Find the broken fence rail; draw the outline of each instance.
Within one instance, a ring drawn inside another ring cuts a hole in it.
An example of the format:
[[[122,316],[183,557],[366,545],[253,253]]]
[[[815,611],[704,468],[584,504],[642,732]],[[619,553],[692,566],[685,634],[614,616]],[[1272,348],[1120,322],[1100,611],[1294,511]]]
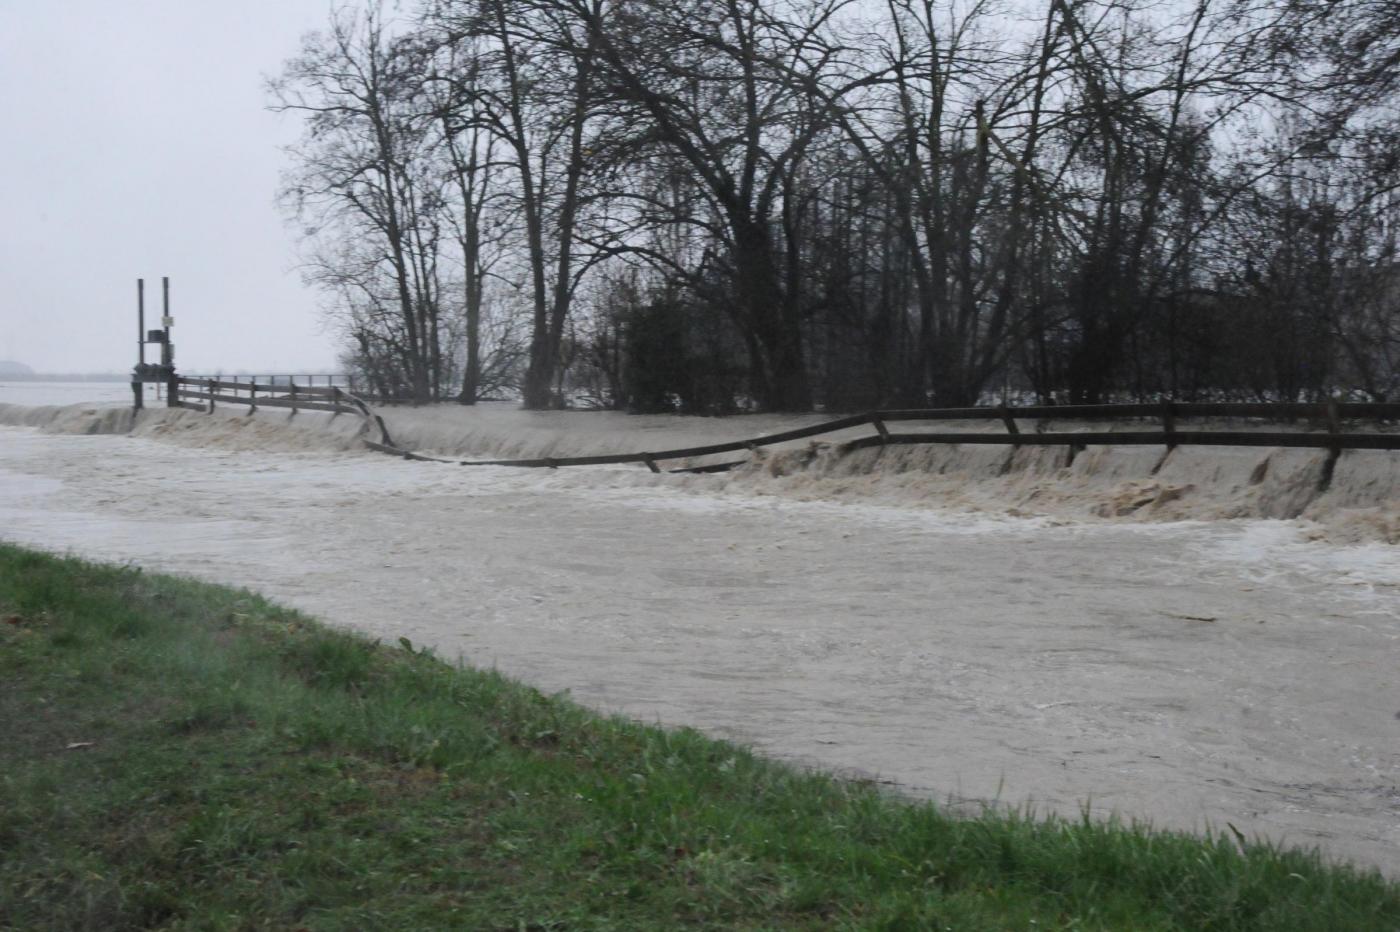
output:
[[[1252,446],[1323,449],[1332,451],[1323,473],[1326,477],[1343,449],[1400,450],[1400,433],[1342,432],[1343,420],[1400,421],[1400,403],[1162,403],[1152,404],[1081,405],[884,410],[858,414],[784,432],[724,443],[651,452],[570,457],[497,460],[449,460],[408,452],[390,444],[370,444],[374,449],[416,460],[451,463],[466,466],[501,466],[531,468],[633,464],[645,464],[654,472],[661,472],[660,462],[747,451],[869,425],[878,433],[844,442],[837,447],[844,453],[871,447],[924,444],[958,444],[1028,446],[1066,446],[1072,453],[1091,445],[1161,445],[1169,451],[1178,446]],[[1207,417],[1313,421],[1322,425],[1322,431],[1180,431],[1176,426],[1178,419]],[[1162,421],[1158,431],[1096,431],[1022,432],[1018,421],[1126,420],[1150,418]],[[1006,433],[938,432],[892,433],[888,423],[957,420],[1001,421]],[[669,470],[678,473],[709,473],[726,471],[749,463],[749,459]]]

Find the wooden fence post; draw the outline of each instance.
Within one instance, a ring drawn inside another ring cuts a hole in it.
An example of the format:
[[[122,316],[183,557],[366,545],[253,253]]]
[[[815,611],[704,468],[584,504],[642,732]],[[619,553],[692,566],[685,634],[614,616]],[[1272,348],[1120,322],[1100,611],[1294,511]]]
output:
[[[1163,468],[1177,446],[1175,439],[1175,405],[1170,399],[1163,399],[1162,404],[1161,416],[1166,448],[1163,454],[1153,467],[1150,474],[1155,476]]]
[[[1156,403],[1066,406],[983,406],[974,408],[889,410],[855,415],[775,434],[707,446],[655,452],[527,460],[462,461],[461,465],[549,467],[642,463],[654,472],[661,472],[658,461],[748,450],[756,458],[761,447],[874,424],[880,433],[838,445],[842,452],[897,445],[934,444],[1004,445],[1013,449],[1031,445],[1065,450],[1064,468],[1072,467],[1087,446],[1165,446],[1154,474],[1178,445],[1303,448],[1329,451],[1319,484],[1325,489],[1343,449],[1400,451],[1400,432],[1346,432],[1341,416],[1400,420],[1400,403],[1331,404],[1295,404],[1193,403],[1160,399]],[[1272,418],[1305,416],[1316,420],[1325,411],[1327,433],[1286,431],[1176,429],[1176,417]],[[1007,434],[984,430],[965,432],[894,433],[882,428],[889,421],[1000,420]],[[1076,421],[1148,420],[1148,429],[1117,430],[1100,429],[1026,432],[1019,427],[1018,419]],[[371,411],[363,400],[332,385],[332,404],[308,403],[336,411],[355,410],[378,425],[382,442],[371,445],[386,452],[398,452],[380,416]],[[716,472],[744,464],[740,461],[671,471],[676,472]],[[294,379],[286,387],[294,413],[300,408]],[[1161,429],[1151,430],[1149,421],[1160,418]],[[1014,465],[1013,456],[1007,456],[1003,471]]]
[[[1011,446],[999,469],[998,474],[1003,476],[1009,474],[1014,464],[1017,452],[1021,445],[1019,427],[1008,405],[1004,401],[997,407],[996,411],[1012,440]]]
[[[1339,442],[1334,442],[1328,449],[1328,453],[1324,462],[1318,485],[1318,492],[1324,492],[1329,488],[1332,481],[1336,465],[1342,452],[1342,448]],[[1338,404],[1334,398],[1329,398],[1326,407],[1327,431],[1335,438],[1340,432],[1340,420]]]
[[[1010,409],[1007,405],[1003,404],[998,407],[997,412],[1007,430],[1008,434],[1014,437],[1020,437],[1020,431],[1015,419]],[[1019,440],[1013,440],[1013,446],[1019,446]]]

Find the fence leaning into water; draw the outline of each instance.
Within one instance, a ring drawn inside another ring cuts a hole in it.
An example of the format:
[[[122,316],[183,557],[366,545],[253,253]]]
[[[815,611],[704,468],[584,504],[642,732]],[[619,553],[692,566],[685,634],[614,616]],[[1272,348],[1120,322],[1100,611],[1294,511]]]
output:
[[[742,452],[753,453],[763,447],[869,426],[875,428],[874,434],[836,444],[839,453],[893,446],[935,444],[1008,445],[1014,449],[1027,446],[1061,446],[1067,449],[1067,466],[1078,452],[1092,445],[1162,446],[1165,454],[1180,446],[1242,446],[1320,449],[1328,451],[1321,482],[1326,486],[1341,452],[1348,449],[1400,450],[1400,432],[1344,430],[1348,423],[1363,420],[1378,424],[1400,422],[1400,403],[1194,403],[1164,402],[1155,404],[1076,405],[882,410],[852,415],[793,430],[725,443],[649,452],[572,457],[495,460],[446,460],[408,452],[389,445],[370,443],[374,449],[408,458],[470,466],[500,466],[532,468],[627,464],[642,464],[659,473],[663,462]],[[1205,418],[1311,422],[1315,430],[1181,430],[1178,421]],[[1072,431],[1022,430],[1022,421],[1041,427],[1048,421],[1156,421],[1156,430]],[[891,423],[979,421],[1000,422],[1004,432],[891,431]],[[670,470],[687,473],[724,472],[751,462],[745,459]]]
[[[1067,450],[1066,463],[1088,446],[1163,446],[1165,456],[1179,446],[1244,446],[1328,450],[1320,482],[1328,485],[1337,460],[1344,449],[1400,451],[1400,431],[1344,429],[1361,420],[1379,425],[1400,423],[1400,403],[1185,403],[1013,406],[883,410],[856,414],[793,430],[717,444],[648,452],[570,457],[487,460],[451,460],[415,453],[395,446],[382,420],[363,400],[334,384],[300,386],[291,376],[285,381],[180,378],[177,406],[212,411],[217,404],[275,407],[359,414],[379,430],[380,441],[364,440],[371,449],[408,459],[471,466],[538,468],[632,464],[642,464],[659,474],[663,462],[745,452],[752,454],[764,447],[870,426],[875,433],[835,445],[841,454],[869,448],[932,444],[1032,446],[1061,446]],[[1180,429],[1179,422],[1188,419],[1235,419],[1306,423],[1307,430]],[[953,421],[1000,422],[1002,432],[891,431],[890,424]],[[1044,430],[1045,422],[1154,421],[1152,430]],[[750,458],[670,470],[679,473],[721,473],[751,462]],[[1030,422],[1036,429],[1023,430],[1021,422]]]

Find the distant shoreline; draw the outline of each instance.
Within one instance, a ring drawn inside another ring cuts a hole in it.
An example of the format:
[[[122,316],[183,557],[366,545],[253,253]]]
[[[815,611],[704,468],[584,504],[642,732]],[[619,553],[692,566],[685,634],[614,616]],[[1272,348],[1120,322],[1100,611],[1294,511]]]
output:
[[[128,382],[132,378],[129,373],[62,374],[45,373],[32,373],[28,374],[10,374],[0,375],[0,384],[11,382]]]
[[[55,373],[0,374],[0,384],[25,382],[60,383],[90,382],[99,383],[129,383],[133,377],[129,371],[116,373],[95,373],[77,374]],[[310,376],[323,377],[325,373],[318,370],[295,371],[288,374],[276,369],[278,378]],[[256,375],[262,379],[266,370],[255,371],[227,371],[221,374],[230,378],[246,378]]]

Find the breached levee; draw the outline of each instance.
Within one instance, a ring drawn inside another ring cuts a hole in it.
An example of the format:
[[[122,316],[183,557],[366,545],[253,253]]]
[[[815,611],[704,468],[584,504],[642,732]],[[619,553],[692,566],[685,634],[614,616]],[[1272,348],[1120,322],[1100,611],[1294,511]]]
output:
[[[667,462],[669,467],[748,458],[749,464],[721,475],[653,475],[643,465],[570,471],[559,479],[580,487],[639,488],[661,486],[725,493],[908,507],[922,506],[1083,520],[1149,521],[1243,519],[1303,519],[1314,523],[1317,536],[1340,542],[1381,540],[1400,544],[1400,452],[1343,450],[1325,482],[1328,450],[1221,446],[1093,446],[1072,452],[1065,446],[978,444],[903,445],[842,451],[841,444],[873,433],[868,424],[823,437],[700,460]],[[742,440],[824,423],[829,417],[765,415],[711,418],[658,415],[634,416],[611,412],[528,412],[505,402],[466,407],[452,405],[382,412],[399,447],[453,460],[565,457],[651,452]],[[222,407],[213,413],[157,407],[133,414],[128,408],[95,406],[33,407],[0,404],[0,423],[71,434],[118,433],[193,446],[287,453],[333,453],[365,450],[366,422],[354,415]],[[929,424],[917,429],[1002,432],[1000,423]],[[1135,430],[1134,426],[1077,424],[1054,427],[1065,430]]]

